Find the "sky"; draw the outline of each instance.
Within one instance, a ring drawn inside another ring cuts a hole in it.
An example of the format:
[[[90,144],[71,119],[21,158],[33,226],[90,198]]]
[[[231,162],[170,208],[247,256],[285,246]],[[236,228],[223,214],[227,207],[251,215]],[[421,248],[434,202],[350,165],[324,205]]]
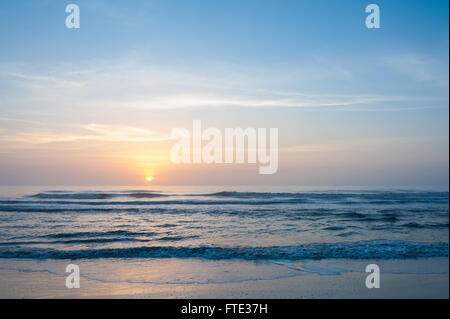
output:
[[[146,178],[152,176],[154,185],[255,185],[448,187],[449,181],[449,1],[395,1],[327,0],[311,1],[265,0],[113,1],[7,0],[0,2],[0,185],[146,185]],[[169,137],[173,128],[192,128],[192,120],[201,120],[204,127],[227,128],[278,128],[279,161],[277,174],[260,175],[256,164],[173,164],[168,156],[174,143]],[[72,2],[80,7],[80,29],[67,29],[65,6]],[[367,29],[365,6],[375,2],[380,8],[380,29]]]

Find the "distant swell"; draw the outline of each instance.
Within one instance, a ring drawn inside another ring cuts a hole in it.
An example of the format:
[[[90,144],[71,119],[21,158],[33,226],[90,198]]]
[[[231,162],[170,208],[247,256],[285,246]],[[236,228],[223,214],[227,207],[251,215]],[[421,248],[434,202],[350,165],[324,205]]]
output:
[[[185,200],[181,199],[179,200],[169,200],[147,201],[126,201],[92,202],[75,202],[57,203],[29,202],[26,204],[42,204],[79,205],[102,206],[109,205],[107,206],[120,205],[134,205],[138,207],[161,205],[258,205],[294,204],[300,204],[304,202],[300,199],[283,200],[279,199],[267,200],[262,199],[258,200],[211,200],[189,199]],[[0,204],[8,204],[8,206],[0,206],[0,211],[4,211],[6,212],[13,211],[36,212],[54,212],[77,211],[95,211],[92,209],[85,209],[64,207],[60,208],[51,208],[46,206],[42,207],[31,207],[27,205],[19,205],[1,202]],[[108,210],[103,208],[99,210]]]
[[[203,197],[237,199],[250,199],[257,200],[266,199],[289,200],[297,202],[331,201],[349,204],[354,204],[355,200],[378,205],[382,204],[427,203],[431,202],[438,203],[445,203],[449,201],[449,196],[448,192],[424,192],[402,191],[369,191],[351,192],[347,191],[325,192],[251,192],[225,191],[203,194],[167,194],[157,191],[131,191],[85,191],[81,192],[71,191],[47,191],[28,196],[29,198],[44,199],[48,199],[104,200],[115,198],[128,198],[149,199],[161,197],[175,196]]]
[[[360,241],[356,242],[324,243],[298,245],[294,246],[262,247],[217,247],[211,246],[189,247],[160,246],[154,247],[110,248],[71,250],[61,250],[46,248],[0,247],[0,258],[58,259],[86,259],[109,258],[200,258],[212,260],[234,259],[251,260],[299,260],[322,259],[403,259],[433,257],[449,257],[449,244],[441,242],[427,243],[396,241]]]
[[[119,197],[142,198],[151,198],[167,196],[163,194],[152,192],[141,192],[143,191],[135,192],[74,192],[64,192],[50,191],[36,194],[30,196],[31,198],[50,199],[73,199],[86,200],[103,199],[107,199]]]
[[[448,202],[449,196],[448,192],[424,192],[402,191],[397,191],[393,192],[389,191],[383,191],[337,192],[248,192],[226,191],[219,192],[201,195],[201,196],[235,198],[293,198],[307,200],[312,200],[343,201],[348,204],[351,204],[354,199],[362,200],[376,204],[402,203],[415,202],[421,202],[428,203],[429,201],[442,203]]]
[[[75,238],[98,237],[121,236],[151,236],[155,235],[155,233],[149,232],[133,232],[122,230],[114,230],[116,231],[98,232],[83,232],[65,233],[61,233],[53,234],[42,236],[44,238],[54,238],[58,239],[63,238]]]

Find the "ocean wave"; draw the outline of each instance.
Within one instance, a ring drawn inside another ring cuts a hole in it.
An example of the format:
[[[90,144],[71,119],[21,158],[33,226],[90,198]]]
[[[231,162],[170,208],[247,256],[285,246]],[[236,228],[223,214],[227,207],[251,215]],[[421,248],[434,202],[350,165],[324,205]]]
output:
[[[255,200],[262,199],[294,200],[298,202],[306,202],[329,201],[337,202],[342,204],[351,205],[364,202],[368,204],[381,205],[415,203],[444,203],[449,201],[449,192],[443,192],[393,191],[365,191],[353,192],[347,191],[325,192],[256,192],[224,191],[202,194],[170,194],[159,191],[147,191],[126,190],[122,191],[85,191],[81,192],[73,191],[46,191],[31,195],[25,196],[34,199],[49,199],[56,200],[61,199],[68,200],[75,199],[84,201],[93,200],[106,200],[116,198],[134,198],[149,199],[169,196],[174,197],[180,196],[193,198],[200,197],[238,199],[251,199]]]
[[[434,257],[449,257],[449,244],[444,242],[430,242],[382,241],[359,241],[357,242],[322,243],[315,243],[290,246],[260,247],[222,247],[210,246],[188,247],[164,246],[148,246],[121,248],[106,248],[71,250],[61,250],[49,248],[0,247],[0,258],[54,259],[87,259],[110,258],[200,258],[212,260],[240,259],[245,260],[305,260],[328,259],[404,259]]]
[[[12,205],[10,206],[0,206],[0,212],[13,212],[36,213],[97,213],[120,212],[138,212],[141,210],[136,207],[132,207],[124,208],[126,207],[114,208],[106,207],[98,208],[94,207],[84,208],[79,207],[73,208],[65,206],[40,206],[42,207],[25,206],[21,205],[21,206]]]
[[[98,238],[76,239],[59,240],[49,241],[16,241],[0,242],[0,246],[16,246],[35,245],[39,245],[60,244],[64,245],[71,244],[104,244],[120,242],[150,242],[150,239],[143,239],[131,237],[121,237],[117,238]]]
[[[304,203],[303,201],[294,199],[290,200],[237,200],[212,200],[190,199],[180,199],[178,200],[168,200],[146,201],[116,201],[94,202],[61,202],[45,203],[49,206],[37,206],[38,202],[29,202],[25,204],[19,205],[10,204],[6,205],[0,205],[0,212],[57,212],[90,211],[95,212],[96,210],[101,211],[115,210],[115,208],[108,207],[102,208],[71,207],[67,205],[110,206],[116,206],[121,205],[141,207],[163,205],[214,205],[218,206],[223,205],[250,205],[254,206],[265,205],[296,204]],[[137,208],[120,208],[120,210],[129,209],[134,210]],[[61,206],[53,206],[57,204]]]
[[[348,191],[338,192],[250,192],[228,191],[222,191],[200,195],[202,196],[236,198],[298,198],[314,200],[356,200],[370,201],[374,204],[384,204],[394,202],[400,203],[415,202],[428,202],[432,201],[441,202],[449,201],[449,192],[438,192],[392,191],[366,191],[352,192]],[[349,201],[345,203],[356,203],[353,201]]]
[[[304,194],[298,193],[284,193],[262,192],[248,192],[228,191],[222,191],[220,192],[196,195],[198,196],[215,197],[238,198],[281,198],[286,197],[290,198],[303,196],[305,198]]]
[[[70,192],[50,191],[46,191],[48,192],[43,192],[28,196],[31,198],[50,199],[77,199],[82,200],[107,199],[119,197],[142,198],[152,198],[168,196],[169,195],[154,192],[152,191],[139,191],[117,192],[94,192],[96,191],[88,192]]]
[[[412,228],[447,228],[449,227],[449,223],[438,223],[422,224],[415,222],[408,222],[410,223],[405,223],[398,226]]]
[[[96,237],[100,237],[123,236],[153,236],[157,234],[153,232],[141,232],[121,230],[113,230],[115,231],[95,232],[82,232],[64,233],[60,233],[52,234],[41,236],[41,238],[50,238],[54,239],[69,238],[79,238]]]
[[[325,225],[329,227],[342,227],[342,231],[349,227],[353,227],[355,222],[366,227],[370,224],[387,229],[398,227],[409,229],[443,229],[448,228],[448,208],[440,206],[432,209],[414,212],[410,209],[400,207],[396,211],[361,208],[336,207],[330,208],[307,205],[290,205],[294,202],[281,201],[282,205],[276,200],[216,200],[191,200],[125,201],[101,202],[88,202],[71,201],[67,203],[62,201],[57,201],[53,204],[31,202],[27,205],[2,205],[0,200],[0,212],[11,213],[2,215],[5,222],[15,218],[28,218],[15,213],[39,213],[57,216],[61,214],[96,214],[108,216],[126,213],[141,218],[153,218],[152,215],[182,216],[228,216],[240,218],[265,218],[274,217],[289,221],[297,221],[301,220],[314,222],[318,221],[327,222],[333,221],[343,225]],[[0,226],[2,228],[15,227],[20,228],[31,227],[23,224],[18,225]],[[164,223],[156,227],[164,228],[173,227],[173,223]],[[335,230],[333,229],[323,228],[323,230]]]

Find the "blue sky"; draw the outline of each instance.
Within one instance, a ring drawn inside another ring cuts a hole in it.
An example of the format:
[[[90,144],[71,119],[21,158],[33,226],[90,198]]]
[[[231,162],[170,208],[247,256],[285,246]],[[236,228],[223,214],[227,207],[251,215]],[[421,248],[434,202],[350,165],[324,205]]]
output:
[[[189,127],[196,117],[216,127],[279,127],[280,133],[281,161],[280,173],[262,182],[277,184],[448,186],[448,9],[448,1],[111,1],[56,1],[2,1],[0,9],[0,178],[3,184],[122,184],[137,183],[146,167],[159,167],[165,155],[165,146],[124,145],[105,137],[105,130],[127,129],[137,134],[133,128],[147,130],[156,137],[168,136],[172,127]],[[184,173],[164,167],[159,180],[168,183],[242,183],[237,180],[222,178],[224,171],[219,167],[212,175],[209,168],[184,168]],[[65,5],[77,3],[81,11],[81,29],[70,30],[65,27]],[[378,3],[381,13],[381,29],[367,29],[364,22],[367,15],[364,8],[370,3]],[[250,183],[259,183],[261,178],[250,168],[242,175],[243,168],[234,168]],[[99,155],[94,161],[89,157],[93,148]],[[100,171],[93,179],[91,171]],[[111,151],[119,148],[127,149],[122,152]]]

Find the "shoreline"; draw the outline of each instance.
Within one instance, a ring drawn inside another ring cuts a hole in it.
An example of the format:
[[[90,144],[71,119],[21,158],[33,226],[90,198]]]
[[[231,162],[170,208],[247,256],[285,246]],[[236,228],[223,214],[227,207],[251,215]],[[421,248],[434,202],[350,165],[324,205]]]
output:
[[[448,258],[430,258],[414,260],[364,260],[313,261],[309,263],[297,262],[287,265],[236,261],[170,260],[102,260],[86,263],[80,260],[80,268],[89,274],[80,276],[80,289],[69,289],[65,287],[65,278],[63,263],[51,260],[35,262],[23,260],[9,261],[4,259],[0,261],[0,298],[154,298],[168,299],[175,298],[201,299],[206,298],[221,299],[260,298],[275,299],[330,298],[439,298],[449,299],[449,289]],[[377,262],[382,270],[380,276],[380,289],[368,289],[365,285],[365,279],[370,274],[356,270],[372,262]],[[232,281],[243,274],[248,277],[251,273],[255,278]],[[228,276],[228,281],[220,282],[221,276]],[[338,270],[344,265],[348,265],[348,271]],[[181,280],[189,281],[189,277],[193,282],[187,283]],[[199,278],[205,278],[204,282],[199,282]],[[207,282],[210,280],[218,280],[219,282]],[[167,278],[174,280],[167,283]]]

